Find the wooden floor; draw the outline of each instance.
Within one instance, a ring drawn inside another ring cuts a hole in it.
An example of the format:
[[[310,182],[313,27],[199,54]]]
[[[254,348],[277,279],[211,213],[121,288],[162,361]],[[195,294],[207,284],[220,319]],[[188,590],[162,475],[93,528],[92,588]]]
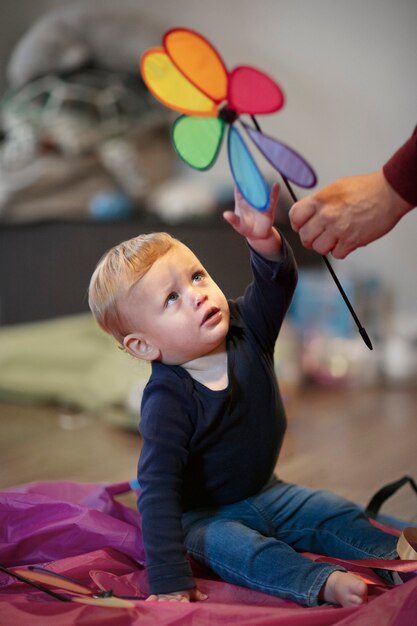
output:
[[[410,389],[334,390],[311,388],[298,393],[288,405],[289,426],[277,469],[280,478],[318,488],[328,488],[361,504],[366,504],[375,491],[385,484],[408,474],[417,480],[417,390]],[[134,478],[141,445],[140,437],[135,433],[110,424],[96,416],[72,413],[56,407],[37,407],[0,404],[0,457],[1,461],[0,488],[32,481],[62,479],[81,481],[117,482]],[[404,487],[384,506],[384,512],[417,524],[417,497],[409,487]],[[242,472],[245,465],[242,458]]]

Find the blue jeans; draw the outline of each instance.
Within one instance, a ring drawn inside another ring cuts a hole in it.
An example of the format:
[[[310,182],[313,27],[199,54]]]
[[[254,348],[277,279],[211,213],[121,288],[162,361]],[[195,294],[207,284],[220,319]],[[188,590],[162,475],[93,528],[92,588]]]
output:
[[[193,558],[211,569],[225,581],[244,586],[310,606],[318,604],[320,591],[330,574],[336,570],[345,571],[342,567],[324,563],[315,563],[297,551],[309,551],[325,555],[349,559],[396,558],[396,538],[373,527],[358,506],[327,491],[311,489],[278,481],[274,477],[260,493],[243,501],[223,506],[192,510],[183,515],[186,549]]]

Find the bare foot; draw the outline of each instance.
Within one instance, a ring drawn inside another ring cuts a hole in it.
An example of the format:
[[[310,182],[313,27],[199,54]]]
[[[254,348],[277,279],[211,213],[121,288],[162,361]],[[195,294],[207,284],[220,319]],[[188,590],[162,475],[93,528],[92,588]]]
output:
[[[367,601],[367,585],[363,580],[356,576],[347,572],[335,571],[328,578],[320,593],[320,597],[326,602],[340,605],[343,607],[355,607]]]

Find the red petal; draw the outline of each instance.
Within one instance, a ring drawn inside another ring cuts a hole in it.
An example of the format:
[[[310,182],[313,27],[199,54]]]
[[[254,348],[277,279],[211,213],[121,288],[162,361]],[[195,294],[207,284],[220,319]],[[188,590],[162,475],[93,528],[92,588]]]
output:
[[[279,110],[284,105],[284,95],[278,84],[265,74],[258,69],[248,66],[237,66],[230,74],[228,90],[228,106],[239,113],[258,114],[272,113]]]

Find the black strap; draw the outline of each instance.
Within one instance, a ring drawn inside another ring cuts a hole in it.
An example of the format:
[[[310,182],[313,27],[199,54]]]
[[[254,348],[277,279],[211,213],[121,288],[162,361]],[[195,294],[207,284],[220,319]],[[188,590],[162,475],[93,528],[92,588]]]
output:
[[[375,518],[384,502],[400,489],[404,484],[409,483],[417,496],[417,485],[413,478],[409,476],[405,476],[394,482],[388,484],[381,488],[371,499],[364,512],[371,518]]]

